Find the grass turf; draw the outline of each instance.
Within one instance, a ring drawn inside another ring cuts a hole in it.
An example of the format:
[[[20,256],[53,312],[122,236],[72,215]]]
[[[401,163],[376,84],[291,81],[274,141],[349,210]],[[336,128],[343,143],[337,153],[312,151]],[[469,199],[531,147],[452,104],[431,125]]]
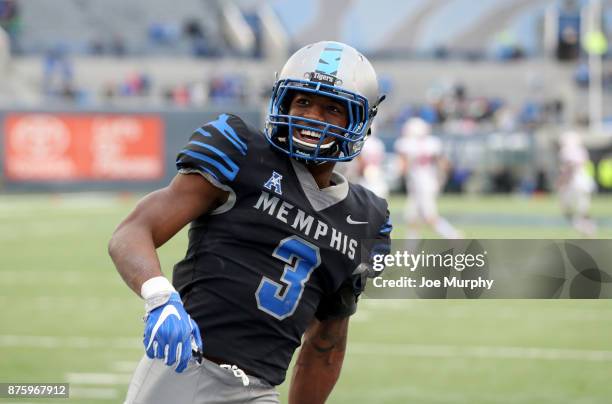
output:
[[[348,352],[341,378],[328,402],[334,403],[609,403],[612,392],[609,376],[612,372],[612,302],[607,300],[482,300],[476,301],[364,300],[351,323]],[[0,196],[0,382],[71,382],[71,403],[117,403],[123,399],[132,370],[142,353],[139,337],[142,332],[142,303],[121,281],[106,253],[106,244],[114,227],[133,207],[136,199],[90,195],[45,196]],[[565,223],[555,200],[549,197],[530,199],[515,197],[444,197],[439,209],[469,237],[492,238],[575,238],[579,235]],[[598,196],[591,211],[600,224],[599,238],[612,238],[612,198]],[[174,263],[185,253],[186,233],[182,232],[158,251],[167,275]],[[396,238],[406,233],[401,223],[403,198],[395,197],[390,202]],[[284,403],[288,386],[287,382],[279,388]],[[0,398],[0,403],[34,401]],[[58,402],[38,398],[35,402]]]

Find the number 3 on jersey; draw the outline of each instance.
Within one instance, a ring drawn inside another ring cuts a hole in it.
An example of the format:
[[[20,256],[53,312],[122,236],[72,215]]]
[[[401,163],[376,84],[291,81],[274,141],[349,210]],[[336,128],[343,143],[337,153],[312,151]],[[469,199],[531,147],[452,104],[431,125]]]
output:
[[[256,293],[256,298],[259,309],[280,320],[287,318],[293,314],[301,298],[306,283],[314,270],[320,263],[320,255],[318,247],[296,236],[292,236],[282,240],[274,251],[273,256],[285,262],[284,270],[280,280],[285,284],[283,285],[264,276],[261,281]],[[285,287],[284,293],[281,293],[284,285]]]

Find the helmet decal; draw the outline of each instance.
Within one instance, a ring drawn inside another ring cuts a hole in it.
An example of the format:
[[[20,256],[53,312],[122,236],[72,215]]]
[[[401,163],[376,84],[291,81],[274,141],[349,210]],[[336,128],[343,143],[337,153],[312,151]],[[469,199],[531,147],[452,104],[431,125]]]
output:
[[[320,55],[318,64],[315,69],[315,72],[329,75],[336,76],[338,72],[338,68],[341,58],[343,47],[338,43],[330,44],[324,48]]]

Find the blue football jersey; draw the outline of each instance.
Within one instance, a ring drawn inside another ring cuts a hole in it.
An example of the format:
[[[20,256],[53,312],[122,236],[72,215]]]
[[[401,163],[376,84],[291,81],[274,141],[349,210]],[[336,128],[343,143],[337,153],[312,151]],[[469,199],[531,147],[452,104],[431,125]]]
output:
[[[276,385],[282,383],[294,351],[300,344],[302,335],[314,318],[323,319],[352,315],[355,310],[357,297],[363,288],[363,278],[355,273],[361,262],[368,261],[370,252],[362,250],[363,241],[375,239],[388,246],[391,227],[386,201],[360,186],[349,183],[341,175],[333,173],[332,186],[320,190],[305,165],[272,150],[261,132],[251,128],[236,116],[224,114],[194,132],[187,145],[178,155],[177,166],[180,173],[202,175],[215,185],[229,192],[228,201],[210,213],[200,217],[190,225],[187,255],[174,267],[173,282],[182,297],[186,309],[200,327],[204,344],[204,355],[220,358]]]

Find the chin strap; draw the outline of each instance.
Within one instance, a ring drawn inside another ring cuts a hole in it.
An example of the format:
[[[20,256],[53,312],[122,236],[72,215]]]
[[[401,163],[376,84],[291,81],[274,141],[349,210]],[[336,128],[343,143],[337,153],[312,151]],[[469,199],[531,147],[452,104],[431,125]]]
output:
[[[374,118],[377,114],[379,105],[386,99],[386,95],[384,94],[382,94],[379,98],[376,103],[372,108],[369,118],[370,119]]]

